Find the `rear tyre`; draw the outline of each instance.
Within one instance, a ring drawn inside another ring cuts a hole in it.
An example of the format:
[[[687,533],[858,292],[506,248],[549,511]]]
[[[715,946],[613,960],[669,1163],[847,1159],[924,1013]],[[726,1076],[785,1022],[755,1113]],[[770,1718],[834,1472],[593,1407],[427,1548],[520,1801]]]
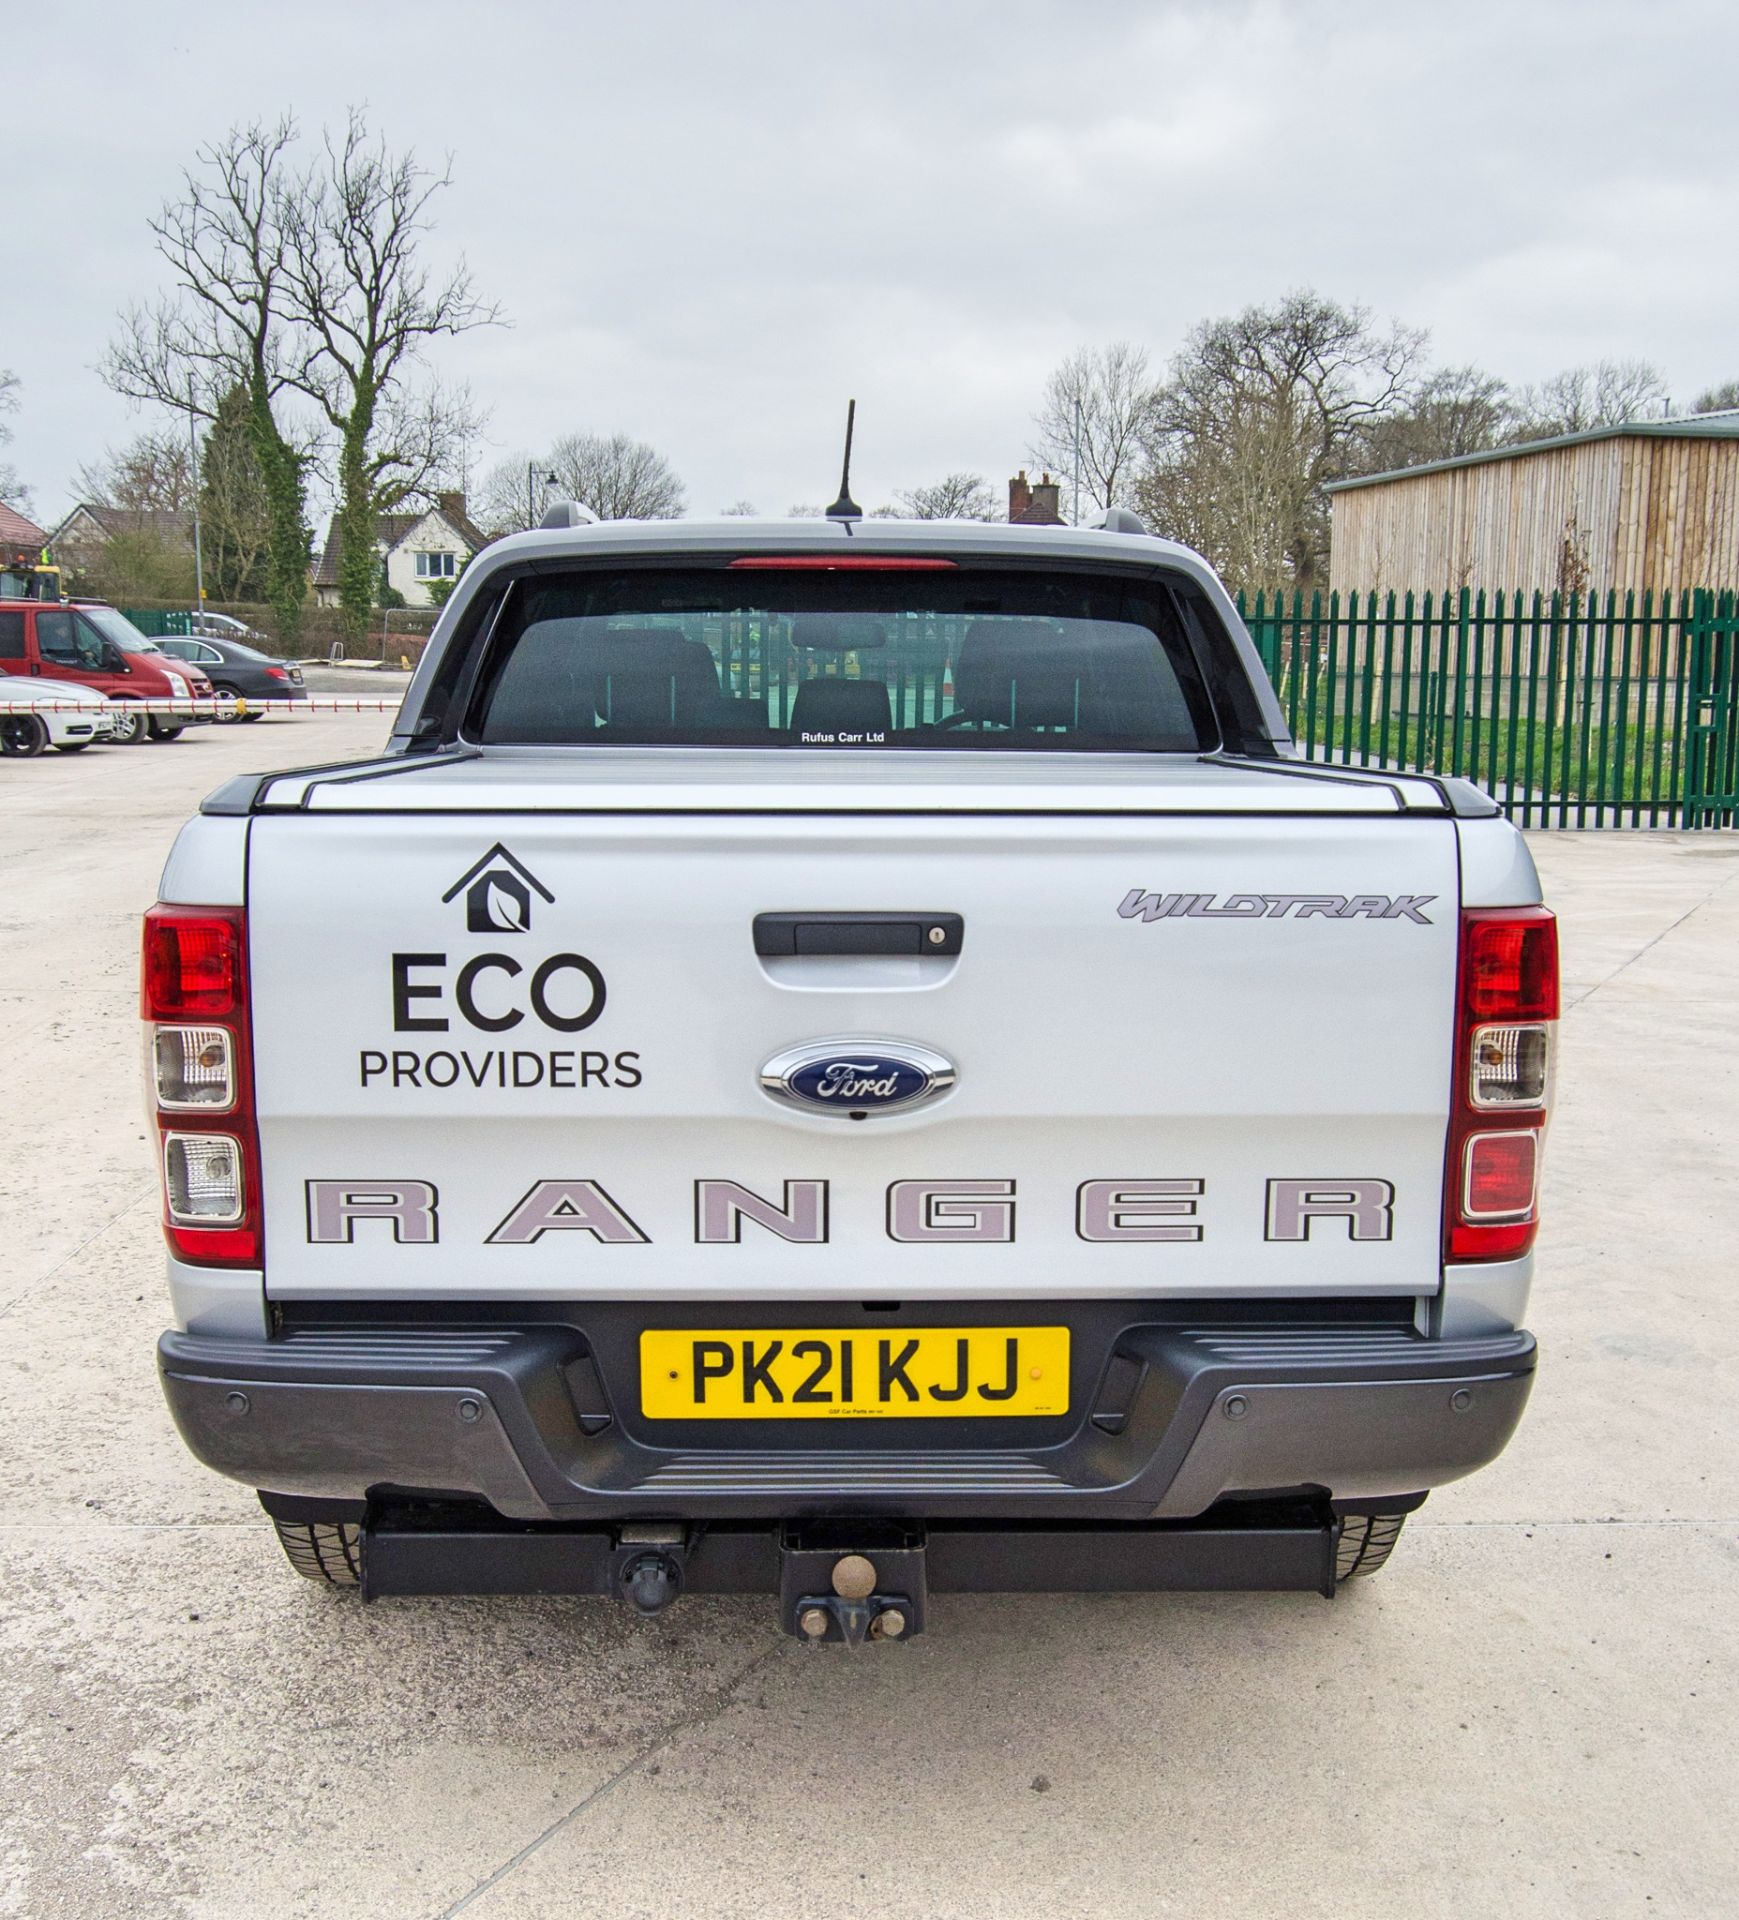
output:
[[[285,1521],[274,1517],[272,1522],[280,1544],[293,1569],[306,1578],[334,1586],[355,1587],[360,1583],[360,1528],[354,1524]]]
[[[40,755],[48,744],[49,738],[47,724],[39,717],[32,714],[0,715],[0,751],[10,756],[29,757]]]
[[[1348,1514],[1343,1517],[1337,1552],[1336,1584],[1373,1575],[1386,1564],[1405,1524],[1406,1514]]]
[[[241,699],[238,689],[230,685],[214,682],[213,687],[214,694],[219,702],[234,701]],[[240,720],[257,716],[237,713],[232,706],[226,710],[221,705],[214,716],[219,724],[229,724]]]
[[[144,743],[149,737],[148,716],[128,709],[126,703],[117,703],[112,716],[112,730],[109,740],[110,745],[129,746]]]

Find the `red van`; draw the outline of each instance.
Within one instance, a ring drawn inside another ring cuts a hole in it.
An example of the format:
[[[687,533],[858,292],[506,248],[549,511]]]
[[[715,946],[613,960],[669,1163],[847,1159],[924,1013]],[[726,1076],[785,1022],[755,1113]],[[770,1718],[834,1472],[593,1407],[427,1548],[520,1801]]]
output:
[[[115,701],[214,697],[211,683],[198,668],[166,656],[116,609],[97,603],[0,600],[0,675],[36,675],[92,687]],[[111,744],[134,744],[146,739],[173,740],[195,717],[130,714],[116,713]]]

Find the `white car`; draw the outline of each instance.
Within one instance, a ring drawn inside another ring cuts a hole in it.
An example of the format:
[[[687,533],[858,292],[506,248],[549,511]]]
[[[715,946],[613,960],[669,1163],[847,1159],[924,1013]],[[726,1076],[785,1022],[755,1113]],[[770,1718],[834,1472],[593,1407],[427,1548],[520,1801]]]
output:
[[[0,676],[0,753],[19,756],[35,756],[50,746],[62,752],[77,752],[94,743],[109,740],[113,730],[112,704],[105,694],[84,685],[38,677]]]

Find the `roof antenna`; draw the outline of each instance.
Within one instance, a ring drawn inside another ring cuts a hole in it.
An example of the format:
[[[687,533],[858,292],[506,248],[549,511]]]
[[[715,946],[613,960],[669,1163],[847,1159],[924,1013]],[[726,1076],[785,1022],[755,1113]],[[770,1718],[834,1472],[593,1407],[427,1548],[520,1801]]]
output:
[[[862,509],[850,498],[849,477],[855,414],[855,398],[848,401],[848,412],[840,494],[837,500],[826,509],[826,517],[845,520],[863,518]]]

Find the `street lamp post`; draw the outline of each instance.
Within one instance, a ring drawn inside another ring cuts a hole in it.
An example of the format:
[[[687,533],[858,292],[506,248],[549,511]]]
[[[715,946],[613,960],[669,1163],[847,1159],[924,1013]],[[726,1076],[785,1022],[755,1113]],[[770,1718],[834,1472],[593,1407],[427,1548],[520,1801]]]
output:
[[[205,591],[203,585],[202,540],[199,504],[199,457],[197,439],[197,422],[194,410],[194,384],[190,374],[189,381],[189,426],[192,504],[196,575],[196,612],[203,613],[205,602]]]
[[[527,462],[527,488],[528,530],[535,529],[538,524],[537,496],[538,479],[535,462]],[[541,476],[543,485],[553,487],[559,484],[559,476],[552,472]]]

